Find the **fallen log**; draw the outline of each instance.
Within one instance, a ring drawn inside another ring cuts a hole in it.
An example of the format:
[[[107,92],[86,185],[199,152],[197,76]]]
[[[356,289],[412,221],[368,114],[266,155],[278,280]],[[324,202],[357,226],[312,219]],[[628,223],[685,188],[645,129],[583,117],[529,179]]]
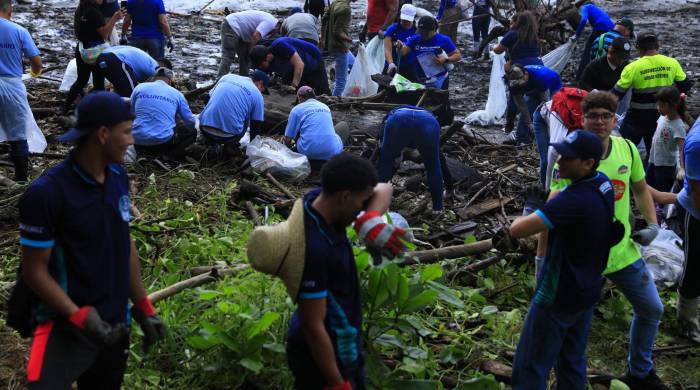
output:
[[[510,383],[512,376],[512,368],[502,363],[496,361],[488,360],[481,363],[481,370],[487,373],[493,374],[497,380],[502,381],[506,383]]]
[[[434,263],[442,260],[451,259],[464,257],[481,253],[488,251],[493,248],[492,239],[488,239],[468,244],[452,246],[435,249],[419,251],[407,252],[403,261],[398,264],[402,266],[420,264]]]
[[[447,276],[448,279],[451,279],[465,275],[465,274],[474,273],[489,267],[494,264],[498,263],[502,257],[498,256],[493,256],[483,260],[481,260],[450,272]]]
[[[296,199],[296,196],[295,196],[282,184],[269,172],[265,173],[265,177],[270,183],[274,185],[284,193],[288,198],[292,199]]]
[[[220,279],[225,276],[234,274],[241,271],[249,268],[249,265],[245,264],[234,267],[222,269],[218,268],[213,268],[207,273],[195,276],[185,280],[176,283],[161,290],[149,294],[148,297],[151,302],[155,302],[172,296],[186,289],[197,287]]]
[[[246,209],[249,214],[251,219],[254,224],[254,225],[259,226],[260,224],[260,219],[258,214],[254,207],[253,203],[249,201],[245,201],[245,205]]]
[[[456,212],[462,219],[469,219],[474,217],[497,209],[510,202],[515,198],[511,197],[505,197],[503,198],[495,198],[467,207],[461,209]]]

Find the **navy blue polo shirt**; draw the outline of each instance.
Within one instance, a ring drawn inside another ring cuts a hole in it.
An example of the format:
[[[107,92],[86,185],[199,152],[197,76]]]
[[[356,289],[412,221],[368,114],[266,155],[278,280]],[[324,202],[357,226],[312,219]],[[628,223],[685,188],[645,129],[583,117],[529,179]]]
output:
[[[338,364],[341,369],[356,364],[360,358],[360,345],[362,318],[362,309],[359,286],[359,280],[352,247],[344,230],[327,225],[323,217],[310,206],[322,191],[316,188],[304,196],[304,217],[306,249],[304,270],[297,300],[327,298],[327,309],[325,321],[326,329],[332,340]],[[289,322],[288,342],[296,347],[292,350],[308,350],[297,309]]]
[[[573,183],[535,212],[550,229],[544,271],[536,289],[534,302],[561,312],[573,312],[590,308],[598,301],[603,283],[602,273],[606,267],[610,248],[609,238],[612,233],[612,227],[614,208],[614,191],[611,183],[605,175],[597,172],[595,176],[590,176]]]
[[[300,56],[304,64],[304,73],[309,73],[317,71],[323,63],[322,55],[318,47],[308,42],[299,39],[288,37],[281,37],[273,41],[269,48],[271,54],[275,55],[270,67],[270,71],[277,73],[279,76],[293,71],[290,61],[295,52]]]
[[[95,307],[102,319],[111,323],[126,322],[130,275],[129,270],[130,244],[129,222],[130,218],[130,205],[127,173],[121,165],[112,164],[107,167],[104,184],[100,184],[75,163],[71,155],[56,166],[49,169],[26,190],[19,203],[20,221],[20,244],[27,247],[40,248],[52,248],[49,263],[49,272],[71,299],[80,307],[87,305]],[[35,312],[35,319],[39,323],[56,316],[56,312],[41,303]]]

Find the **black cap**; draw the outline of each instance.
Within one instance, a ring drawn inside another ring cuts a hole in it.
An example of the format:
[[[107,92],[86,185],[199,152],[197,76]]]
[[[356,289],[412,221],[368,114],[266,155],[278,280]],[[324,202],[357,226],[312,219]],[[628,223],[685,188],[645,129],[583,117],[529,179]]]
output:
[[[637,47],[643,50],[657,49],[659,44],[658,43],[658,39],[655,33],[651,32],[640,33],[636,38],[636,43]]]
[[[251,50],[249,55],[251,63],[253,68],[257,68],[266,58],[270,51],[268,47],[261,45],[255,45]]]
[[[431,16],[427,15],[426,16],[422,16],[419,20],[417,26],[418,29],[422,30],[426,30],[433,31],[437,30],[438,26],[437,20]]]
[[[75,127],[71,129],[57,138],[60,142],[68,142],[76,140],[93,132],[102,126],[110,127],[126,121],[135,119],[131,108],[131,104],[115,93],[103,91],[99,91],[88,94],[81,99],[77,107],[77,121]]]
[[[625,27],[629,30],[631,35],[634,35],[634,24],[632,20],[630,18],[626,17],[622,17],[615,22],[616,25],[621,25]]]
[[[630,53],[632,48],[632,46],[629,40],[625,38],[621,37],[617,37],[612,41],[611,45],[615,54],[619,57],[623,59],[627,59],[630,57]]]
[[[603,148],[601,140],[593,132],[582,130],[575,130],[567,135],[562,142],[554,143],[549,144],[563,157],[567,158],[594,159],[597,163],[601,160],[603,152]]]

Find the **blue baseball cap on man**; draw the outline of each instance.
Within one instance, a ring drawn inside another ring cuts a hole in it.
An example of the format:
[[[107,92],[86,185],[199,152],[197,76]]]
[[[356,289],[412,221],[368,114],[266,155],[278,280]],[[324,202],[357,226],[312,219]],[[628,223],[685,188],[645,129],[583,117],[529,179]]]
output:
[[[603,153],[603,148],[602,143],[598,137],[593,132],[582,130],[575,130],[567,135],[562,142],[554,143],[549,143],[562,157],[567,158],[594,159],[597,163],[601,160]]]
[[[109,127],[116,125],[125,121],[134,119],[134,114],[130,104],[114,92],[98,91],[89,94],[82,98],[76,109],[77,119],[75,126],[65,133],[56,138],[60,141],[65,142],[74,141],[88,135],[103,126]]]
[[[250,77],[254,81],[260,81],[263,83],[264,89],[262,92],[264,94],[269,95],[269,92],[268,87],[270,82],[270,78],[268,74],[261,70],[257,69],[258,70],[253,71]]]

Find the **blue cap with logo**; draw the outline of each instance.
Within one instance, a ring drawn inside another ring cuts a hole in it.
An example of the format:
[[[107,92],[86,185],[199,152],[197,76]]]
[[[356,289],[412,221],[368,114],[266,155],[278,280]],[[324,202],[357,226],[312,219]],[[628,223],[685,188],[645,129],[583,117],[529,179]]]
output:
[[[88,94],[80,100],[76,110],[77,114],[77,120],[75,126],[68,131],[56,138],[62,142],[68,142],[77,140],[89,134],[103,126],[109,127],[134,118],[130,103],[126,101],[116,93],[103,91],[99,91]]]
[[[269,92],[268,87],[270,82],[270,78],[268,74],[261,70],[257,69],[257,70],[253,71],[250,77],[254,81],[260,81],[263,83],[264,89],[262,92],[264,94],[268,94],[269,96]]]
[[[562,142],[550,143],[550,144],[562,157],[567,158],[593,159],[597,162],[601,160],[603,153],[603,146],[601,140],[593,132],[582,130],[575,130],[567,135]]]

